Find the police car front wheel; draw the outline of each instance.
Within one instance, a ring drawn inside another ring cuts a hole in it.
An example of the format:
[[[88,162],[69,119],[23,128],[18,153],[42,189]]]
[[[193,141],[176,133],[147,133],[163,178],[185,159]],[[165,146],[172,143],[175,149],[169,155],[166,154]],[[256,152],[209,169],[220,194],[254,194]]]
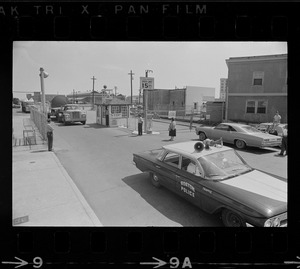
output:
[[[225,208],[222,212],[222,220],[225,226],[228,227],[245,227],[246,225],[246,224],[242,217],[236,213],[230,210],[226,209]]]
[[[161,185],[159,181],[159,180],[158,176],[154,173],[151,172],[150,175],[152,184],[156,187],[159,188]]]

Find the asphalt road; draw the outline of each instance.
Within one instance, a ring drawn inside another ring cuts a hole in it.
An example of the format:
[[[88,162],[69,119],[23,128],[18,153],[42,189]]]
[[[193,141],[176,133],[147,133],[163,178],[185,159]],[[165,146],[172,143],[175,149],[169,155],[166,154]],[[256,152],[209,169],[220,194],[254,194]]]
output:
[[[157,135],[148,135],[138,136],[134,135],[128,130],[124,128],[106,128],[95,124],[95,112],[89,111],[86,125],[77,124],[65,126],[59,123],[53,122],[54,132],[54,150],[57,156],[104,226],[182,226],[213,227],[224,226],[218,217],[207,214],[166,189],[162,188],[158,189],[151,185],[148,174],[140,172],[132,163],[132,153],[157,148],[169,143],[168,138],[167,123],[154,122],[153,130],[161,133]],[[275,154],[279,153],[279,148],[259,149],[250,148],[239,152],[252,167],[273,175],[283,180],[287,180],[287,157],[276,157]],[[191,140],[197,141],[198,137],[195,134],[194,130],[190,131],[188,126],[183,126],[178,124],[176,142]]]

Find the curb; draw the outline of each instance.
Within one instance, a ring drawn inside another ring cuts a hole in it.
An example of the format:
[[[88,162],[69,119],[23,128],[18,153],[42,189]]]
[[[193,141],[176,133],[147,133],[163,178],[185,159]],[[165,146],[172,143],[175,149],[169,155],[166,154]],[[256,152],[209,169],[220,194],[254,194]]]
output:
[[[64,176],[74,192],[78,199],[82,205],[85,211],[91,220],[95,227],[96,226],[103,226],[103,224],[101,223],[96,215],[83,196],[67,172],[62,165],[57,157],[53,151],[52,154],[52,155],[55,161],[62,172]]]

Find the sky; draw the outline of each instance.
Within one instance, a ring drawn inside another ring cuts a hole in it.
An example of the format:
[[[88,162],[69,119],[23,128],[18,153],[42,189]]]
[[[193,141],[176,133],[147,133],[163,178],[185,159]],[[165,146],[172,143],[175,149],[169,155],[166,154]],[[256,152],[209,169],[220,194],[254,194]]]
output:
[[[140,77],[145,77],[145,70],[153,70],[147,75],[154,78],[154,89],[167,89],[182,88],[187,86],[210,87],[215,88],[215,97],[219,98],[220,78],[228,78],[228,69],[225,60],[234,57],[258,56],[262,55],[287,54],[287,42],[281,42],[158,42],[82,42],[74,41],[70,42],[44,41],[14,41],[13,46],[13,98],[26,99],[26,93],[41,92],[41,84],[39,75],[41,66],[50,75],[44,80],[45,94],[72,94],[73,90],[77,92],[85,92],[93,90],[93,75],[96,79],[94,86],[95,91],[101,91],[106,84],[108,90],[117,87],[117,94],[131,96],[131,82],[129,72],[133,71],[132,91],[133,95],[138,95],[140,86]]]

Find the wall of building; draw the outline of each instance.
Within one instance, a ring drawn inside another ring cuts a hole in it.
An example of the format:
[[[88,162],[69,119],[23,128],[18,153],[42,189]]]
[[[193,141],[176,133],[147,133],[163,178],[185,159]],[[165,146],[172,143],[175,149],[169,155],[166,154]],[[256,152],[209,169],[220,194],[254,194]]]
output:
[[[209,87],[201,87],[191,86],[187,86],[186,89],[186,98],[185,107],[186,111],[191,111],[192,107],[193,108],[195,113],[200,113],[202,106],[203,102],[208,101],[213,101],[215,98],[215,88]],[[196,110],[194,107],[194,103],[197,102],[197,106]]]
[[[266,56],[261,56],[234,58],[227,59],[228,71],[228,79],[227,83],[228,89],[228,120],[256,123],[272,121],[277,110],[279,111],[283,122],[287,122],[287,57],[283,55],[268,55]],[[259,101],[264,101],[267,105],[265,114],[257,113],[247,113],[246,106],[248,100]],[[253,85],[253,76],[256,71],[263,72],[263,85]]]
[[[148,110],[159,111],[165,111],[169,110],[170,96],[170,90],[159,89],[155,89],[153,90],[149,90],[148,93]]]
[[[210,122],[222,122],[222,118],[224,114],[225,116],[225,106],[224,102],[207,102],[206,105],[206,116],[209,115],[210,117]],[[223,113],[222,111],[223,109]]]
[[[274,60],[272,61],[259,61],[236,63],[232,63],[229,65],[228,78],[228,86],[230,94],[231,93],[287,93],[287,60]],[[253,85],[253,71],[263,71],[264,73],[263,85],[261,86]]]
[[[286,123],[288,118],[286,105],[287,101],[287,96],[283,97],[279,96],[271,97],[264,97],[264,98],[260,97],[250,97],[251,100],[258,100],[267,99],[268,104],[267,105],[267,109],[266,114],[252,113],[246,113],[246,101],[249,100],[249,97],[230,97],[228,100],[228,119],[231,120],[236,121],[253,123],[272,122],[277,109],[282,118],[281,122]]]

